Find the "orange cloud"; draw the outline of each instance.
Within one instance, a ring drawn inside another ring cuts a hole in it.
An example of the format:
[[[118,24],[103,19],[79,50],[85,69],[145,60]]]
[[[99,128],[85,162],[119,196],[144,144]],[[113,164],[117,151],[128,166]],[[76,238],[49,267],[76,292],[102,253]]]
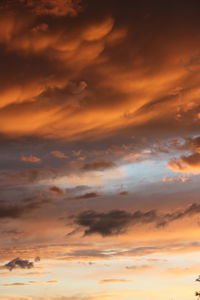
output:
[[[121,283],[126,283],[133,282],[131,280],[121,279],[106,279],[102,280],[98,283],[101,284],[112,284],[115,283],[113,284],[118,283],[116,284]]]
[[[114,23],[114,22],[113,18],[109,18],[105,20],[98,24],[99,23],[91,25],[83,31],[83,39],[87,41],[94,41],[102,39],[104,37],[110,33],[113,27]]]
[[[191,73],[185,68],[176,64],[179,50],[185,58],[193,54],[193,47],[179,47],[183,40],[175,41],[169,45],[168,57],[165,56],[165,50],[159,45],[155,46],[155,51],[159,50],[163,58],[159,72],[150,59],[145,65],[143,54],[136,53],[130,65],[128,56],[122,55],[125,64],[121,64],[118,58],[120,51],[124,54],[123,43],[132,45],[128,31],[128,26],[115,26],[115,18],[110,16],[84,22],[80,28],[59,26],[59,22],[55,19],[56,24],[55,29],[50,22],[38,22],[37,15],[43,14],[61,16],[65,14],[77,14],[72,12],[75,7],[79,7],[78,1],[60,0],[61,1],[46,0],[32,2],[24,1],[25,6],[33,7],[30,11],[35,10],[36,15],[31,14],[29,18],[16,12],[14,17],[7,13],[1,19],[1,25],[0,40],[5,45],[7,55],[21,55],[22,63],[26,77],[22,78],[18,82],[6,85],[1,90],[1,108],[10,107],[0,111],[0,127],[3,134],[22,136],[30,135],[76,139],[80,139],[84,136],[96,138],[113,133],[114,131],[123,130],[130,126],[134,128],[152,121],[159,122],[170,119],[172,110],[174,114],[174,123],[178,122],[175,115],[180,114],[185,118],[188,113],[192,113],[198,106],[199,100],[198,96],[199,88],[195,84],[191,89],[189,85]],[[32,74],[26,70],[26,60],[33,57],[37,60],[45,63],[43,70],[50,70],[49,74],[38,70],[38,74]],[[70,87],[70,82],[77,77],[81,78],[82,83],[75,94]],[[87,73],[87,85],[81,75],[83,71]],[[119,44],[119,51],[112,48],[117,40]],[[183,89],[182,86],[187,80],[188,88]],[[95,65],[95,77],[91,76]],[[198,82],[198,74],[195,74],[195,82]],[[61,102],[61,97],[68,100]],[[141,42],[137,41],[139,47]],[[26,123],[26,127],[21,125]],[[181,97],[181,101],[177,100]],[[184,109],[187,105],[188,109]],[[17,110],[19,114],[15,114]],[[80,126],[76,126],[79,122]]]
[[[58,17],[67,15],[76,16],[80,10],[81,9],[79,0],[38,0],[32,1],[26,0],[22,0],[22,3],[24,3],[30,8],[38,15],[47,15],[54,16]]]
[[[27,156],[23,156],[21,157],[21,161],[23,161],[35,163],[41,162],[41,158],[40,158],[36,156],[31,155]]]
[[[26,286],[31,284],[25,283],[11,283],[9,284],[3,284],[0,286],[5,287],[17,287],[20,286],[18,287],[22,286]]]
[[[168,166],[171,169],[176,172],[182,172],[194,174],[199,174],[200,172],[200,155],[199,153],[195,153],[188,156],[183,156],[177,159],[173,159],[169,161]]]
[[[55,150],[56,151],[51,151],[51,154],[55,157],[62,159],[65,159],[70,158],[62,152],[61,151]]]

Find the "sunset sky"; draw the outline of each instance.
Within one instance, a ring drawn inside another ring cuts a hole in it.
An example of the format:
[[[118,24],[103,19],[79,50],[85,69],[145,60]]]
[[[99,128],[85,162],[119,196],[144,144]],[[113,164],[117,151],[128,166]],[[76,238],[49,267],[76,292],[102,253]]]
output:
[[[200,48],[200,0],[0,0],[0,238],[0,300],[186,300],[195,299],[195,291],[200,291],[200,282],[195,281],[200,274]]]

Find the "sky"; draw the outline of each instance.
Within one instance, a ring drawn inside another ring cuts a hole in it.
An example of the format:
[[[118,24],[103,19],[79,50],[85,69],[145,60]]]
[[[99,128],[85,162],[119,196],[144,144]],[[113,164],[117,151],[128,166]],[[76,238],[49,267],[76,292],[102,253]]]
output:
[[[200,2],[196,0],[167,0],[1,0],[0,5],[0,300],[184,300],[195,299],[195,292],[200,290],[200,279],[196,281],[200,273],[200,131]]]

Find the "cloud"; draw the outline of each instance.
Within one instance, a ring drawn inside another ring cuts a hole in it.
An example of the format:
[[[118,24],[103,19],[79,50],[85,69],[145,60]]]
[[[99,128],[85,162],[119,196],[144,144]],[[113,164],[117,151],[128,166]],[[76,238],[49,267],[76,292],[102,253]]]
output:
[[[99,194],[95,192],[88,192],[90,193],[85,193],[85,194],[72,197],[67,198],[70,200],[76,200],[89,199],[99,197]]]
[[[6,297],[0,297],[1,300],[106,300],[108,299],[108,295],[106,293],[105,295],[101,294],[103,295],[98,296],[100,295],[86,296],[88,295],[83,296],[79,295],[81,296],[73,295],[75,296],[60,296],[56,297],[52,296],[51,298],[51,296],[47,298],[48,297],[19,297],[14,297],[10,296]]]
[[[89,26],[84,30],[83,35],[84,40],[89,41],[95,41],[101,39],[110,33],[113,27],[114,23],[114,22],[113,18],[108,18],[104,20],[100,23],[97,23]]]
[[[125,229],[129,225],[134,222],[137,223],[149,223],[154,221],[157,217],[156,213],[155,211],[151,211],[144,213],[138,211],[133,214],[125,211],[119,210],[115,210],[105,213],[98,213],[94,211],[86,211],[79,214],[75,221],[75,223],[82,226],[87,228],[85,231],[85,235],[89,235],[91,234],[98,233],[104,236],[117,235],[123,233]]]
[[[175,145],[176,150],[189,151],[192,153],[185,155],[183,155],[178,158],[174,158],[169,161],[168,163],[168,167],[175,172],[179,172],[195,174],[199,174],[200,172],[200,138],[198,135],[197,137],[191,138],[185,138],[182,144]]]
[[[115,284],[122,283],[127,283],[132,282],[132,280],[120,279],[106,279],[102,280],[98,283],[101,284],[114,284],[117,283]]]
[[[26,286],[31,284],[25,283],[11,283],[9,284],[3,284],[0,286],[5,287],[15,287],[20,286],[18,287],[22,286]]]
[[[27,283],[13,283],[3,284],[0,286],[5,287],[12,287],[23,286],[38,285],[49,285],[56,284],[60,283],[56,280],[50,280],[45,282],[39,281],[41,282],[34,281],[30,281]]]
[[[37,262],[39,262],[41,260],[39,256],[38,256],[36,257],[35,257],[34,261]]]
[[[51,280],[47,281],[47,284],[57,284],[59,282],[56,280]]]
[[[139,272],[148,270],[152,268],[152,266],[150,265],[139,265],[141,266],[135,265],[130,266],[132,265],[128,266],[126,266],[126,269],[131,270],[135,272]]]
[[[62,17],[68,15],[72,16],[76,16],[78,14],[81,9],[80,2],[79,0],[21,0],[18,5],[20,6],[20,4],[29,9],[35,14],[39,16],[46,15],[57,17]],[[13,5],[11,1],[10,6]]]
[[[93,234],[99,234],[103,236],[103,237],[122,234],[126,231],[128,227],[133,226],[140,224],[147,224],[152,223],[158,228],[168,225],[172,222],[177,221],[183,218],[187,217],[191,217],[200,214],[200,204],[194,203],[182,210],[176,210],[170,213],[160,214],[155,210],[151,210],[146,212],[138,211],[131,213],[126,211],[120,210],[113,210],[108,212],[102,213],[96,212],[91,210],[82,212],[75,218],[74,222],[82,227],[86,228],[84,231],[85,236]]]
[[[59,196],[65,195],[63,194],[65,193],[64,190],[56,186],[53,186],[49,188],[49,192],[54,195]]]
[[[200,136],[196,136],[198,137],[188,139],[186,142],[186,146],[187,144],[188,146],[192,151],[193,149],[193,152],[200,153]]]
[[[124,196],[128,196],[129,192],[128,194],[128,191],[122,191],[118,194]]]
[[[18,257],[19,258],[16,258],[12,260],[6,264],[5,263],[5,268],[6,268],[11,271],[16,268],[27,269],[33,268],[34,266],[33,262],[31,262],[28,260],[24,260]]]
[[[192,23],[184,2],[180,5],[186,16],[184,22],[178,14],[178,4],[174,5],[171,28],[167,28],[168,20],[166,16],[161,18],[162,13],[166,6],[148,7],[149,17],[139,26],[137,20],[145,14],[142,8],[130,2],[126,7],[119,3],[115,5],[100,3],[97,15],[95,4],[91,0],[74,23],[74,18],[62,17],[71,15],[76,16],[81,10],[81,2],[73,0],[24,0],[20,1],[4,1],[6,4],[1,11],[0,32],[2,67],[1,90],[0,129],[1,133],[7,136],[24,137],[31,136],[75,140],[100,139],[106,137],[119,138],[129,136],[128,132],[133,132],[139,136],[151,133],[156,137],[160,132],[163,136],[166,131],[174,135],[187,129],[190,133],[196,128],[198,121],[196,117],[199,103],[198,92],[199,74],[195,68],[199,68],[199,62],[198,55],[193,52],[199,45],[197,27],[199,20],[195,14]],[[154,42],[149,43],[147,32],[151,31]],[[188,29],[186,36],[182,29],[185,25]],[[22,71],[19,76],[17,71],[19,64]],[[177,118],[177,114],[181,114],[181,123]],[[162,24],[163,31],[155,24]],[[134,11],[134,18],[130,15],[129,11]],[[140,157],[128,157],[137,161]],[[147,52],[146,44],[151,50]],[[74,93],[72,82],[76,87]],[[187,47],[183,46],[188,39]]]
[[[187,176],[170,177],[168,177],[164,176],[162,179],[163,182],[184,182],[182,183],[189,181],[190,178]]]
[[[90,262],[91,258],[93,260],[105,260],[110,255],[108,255],[101,250],[99,249],[85,248],[87,249],[79,249],[72,251],[70,251],[67,255],[63,255],[59,258],[62,260],[64,260],[66,259],[67,261],[73,258],[74,259],[76,260],[78,258],[79,260],[84,259],[82,260],[87,260],[87,258]]]
[[[21,161],[30,162],[34,163],[38,163],[41,162],[41,158],[40,158],[36,156],[30,155],[28,156],[23,156],[21,157]]]
[[[8,218],[12,218],[14,219],[19,218],[23,215],[27,213],[32,212],[32,211],[40,206],[40,202],[36,201],[25,205],[23,204],[10,204],[0,203],[0,219]]]
[[[52,168],[30,168],[32,169],[27,169],[20,171],[13,173],[15,172],[0,172],[0,184],[3,185],[17,185],[34,183],[40,180],[43,180],[48,178],[55,179],[59,174],[59,170]]]
[[[200,153],[193,153],[193,154],[186,156],[182,156],[179,158],[170,160],[168,163],[168,167],[172,170],[176,172],[182,172],[194,174],[199,174],[200,172]]]
[[[187,217],[190,217],[200,213],[200,204],[199,204],[193,203],[195,204],[192,204],[183,210],[178,210],[171,213],[168,213],[163,216],[161,221],[158,224],[158,226],[162,226],[174,221],[177,220]]]
[[[196,273],[198,274],[199,272],[199,265],[197,264],[198,265],[193,265],[186,267],[175,267],[167,269],[166,272],[168,275],[173,276],[171,275],[178,276],[183,276],[192,275]]]
[[[55,151],[51,151],[51,154],[55,157],[62,159],[65,159],[70,158],[62,152],[57,150]]]
[[[116,167],[116,164],[114,162],[110,161],[105,161],[101,160],[103,161],[95,161],[87,163],[84,164],[81,169],[84,171],[103,171],[103,170],[112,168]]]
[[[200,73],[199,4],[187,4],[183,1],[131,1],[83,0],[3,0],[6,9],[0,9],[0,145],[0,178],[1,198],[4,202],[0,201],[1,241],[2,246],[1,259],[5,261],[18,256],[27,258],[39,255],[52,262],[47,266],[54,269],[54,264],[66,263],[65,271],[72,275],[71,268],[77,268],[77,261],[100,260],[103,267],[107,260],[124,261],[122,272],[134,275],[139,269],[130,263],[129,256],[173,253],[185,252],[190,240],[198,239],[199,204],[185,205],[197,201],[198,176],[183,184],[190,175],[181,173],[164,176],[163,163],[174,157],[185,160],[179,164],[193,169],[197,162],[188,161],[188,156],[200,154],[199,129],[199,87]],[[96,279],[120,280],[124,275],[107,268],[112,274]],[[185,144],[176,147],[167,142],[182,136]],[[111,297],[108,290],[107,298],[127,297],[113,290]],[[47,297],[55,297],[57,286],[47,291]],[[82,286],[77,282],[77,296],[72,298],[81,298]],[[184,238],[182,249],[173,242]],[[78,184],[88,186],[73,189]],[[20,279],[15,279],[11,282],[20,283]],[[109,267],[116,269],[112,261]],[[36,193],[38,198],[31,197]]]

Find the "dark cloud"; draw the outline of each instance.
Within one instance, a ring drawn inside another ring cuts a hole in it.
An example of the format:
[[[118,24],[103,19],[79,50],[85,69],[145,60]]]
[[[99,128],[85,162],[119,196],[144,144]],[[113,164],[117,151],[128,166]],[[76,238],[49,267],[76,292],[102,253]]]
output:
[[[121,191],[119,194],[123,196],[127,196],[129,194],[128,191]]]
[[[37,208],[40,207],[40,202],[35,201],[26,205],[20,204],[10,204],[0,203],[0,219],[7,218],[11,218],[16,219],[14,218],[19,218],[23,215],[27,213],[31,212]]]
[[[189,139],[189,143],[192,147],[192,150],[195,152],[199,153],[200,151],[200,136],[196,137],[192,139]]]
[[[39,256],[38,256],[36,257],[35,257],[34,261],[37,262],[39,262],[41,260]]]
[[[110,161],[106,161],[102,160],[103,161],[95,161],[87,163],[84,164],[81,169],[84,171],[103,171],[103,170],[116,167],[116,164],[114,162]]]
[[[13,238],[18,237],[22,235],[23,235],[24,232],[22,231],[20,231],[16,229],[11,229],[9,230],[5,230],[1,231],[1,234],[8,236],[15,237]]]
[[[93,259],[97,258],[102,259],[102,258],[104,259],[109,256],[108,255],[102,251],[97,249],[82,249],[78,250],[75,250],[61,256],[66,257],[64,256],[66,256],[67,261],[70,257],[89,258],[95,258]],[[62,257],[60,258],[63,259]]]
[[[199,23],[199,4],[196,0],[189,5],[182,1],[162,3],[155,1],[150,4],[147,0],[138,2],[128,0],[125,6],[121,1],[105,0],[98,4],[90,0],[81,1],[71,0],[28,0],[14,1],[2,1],[5,5],[1,12],[1,27],[6,29],[0,31],[2,76],[0,83],[2,87],[0,115],[1,132],[8,136],[36,136],[48,138],[63,138],[67,137],[83,141],[90,137],[97,139],[101,138],[118,136],[128,138],[130,134],[123,134],[135,131],[140,137],[143,130],[154,135],[169,133],[174,134],[175,123],[177,132],[187,130],[191,132],[198,130],[198,120],[197,116],[198,100],[196,96],[189,95],[193,90],[196,95],[199,80],[198,75],[199,60],[195,50],[199,48],[198,31]],[[85,9],[76,18],[62,17],[71,15],[75,16],[79,13],[82,2]],[[81,126],[76,126],[78,119]],[[177,121],[180,115],[182,122]],[[26,122],[26,130],[22,124]],[[181,104],[178,99],[181,94]],[[185,103],[189,108],[185,110]],[[182,29],[187,26],[187,31]]]
[[[95,192],[89,192],[87,193],[73,197],[70,197],[67,199],[72,200],[76,200],[89,199],[99,197],[99,194]]]
[[[34,1],[26,0],[22,0],[21,2],[25,4],[26,4],[26,6],[32,9],[35,14],[40,15],[47,15],[60,17],[58,16],[64,16],[68,15],[75,16],[77,15],[81,8],[80,4],[81,0],[32,0]]]
[[[0,178],[1,192],[0,211],[2,247],[2,258],[13,253],[11,257],[16,257],[17,248],[21,257],[29,257],[27,253],[36,253],[51,259],[64,247],[68,259],[74,256],[76,260],[80,257],[106,260],[115,255],[146,255],[172,248],[168,245],[159,248],[160,236],[162,241],[171,237],[171,231],[162,227],[176,221],[200,215],[199,203],[166,212],[173,206],[197,199],[197,176],[174,193],[179,181],[186,181],[188,177],[179,175],[170,189],[160,181],[164,175],[167,182],[174,180],[170,174],[162,174],[165,159],[173,171],[198,173],[200,169],[199,149],[200,145],[199,129],[200,115],[199,95],[200,67],[199,50],[200,4],[198,0],[184,1],[134,0],[2,0],[0,6],[0,112]],[[131,240],[118,238],[91,244],[89,235],[112,236],[122,234],[131,227],[136,230],[143,226],[150,231],[152,227],[155,234],[139,237],[131,232]],[[82,240],[75,246],[70,246],[69,241],[75,239],[83,230],[89,241],[86,249],[82,249]],[[126,251],[129,243],[135,243],[138,247]],[[67,241],[65,245],[57,245],[63,236]],[[69,223],[64,226],[65,215],[69,213]],[[183,136],[184,144],[178,143],[179,136]],[[151,247],[151,238],[156,239],[156,245]],[[183,227],[178,223],[178,230],[183,231]],[[178,138],[170,144],[166,141]],[[189,230],[183,235],[186,240]],[[65,232],[74,230],[65,237]],[[75,186],[83,183],[88,186]],[[190,187],[189,197],[186,191]],[[144,247],[140,245],[142,237]],[[49,203],[44,208],[42,203]],[[81,201],[64,201],[68,199]],[[108,249],[103,251],[105,244]],[[154,204],[156,209],[151,211]],[[88,247],[98,248],[93,250]]]
[[[91,234],[98,233],[102,235],[102,236],[106,236],[115,235],[123,233],[127,226],[134,222],[137,223],[146,223],[153,222],[157,218],[156,211],[151,211],[144,213],[138,211],[133,214],[125,211],[119,210],[114,210],[107,213],[98,213],[94,211],[86,211],[79,214],[75,221],[77,224],[87,228],[85,231],[85,235],[89,235]]]
[[[166,225],[170,223],[171,222],[181,219],[185,217],[191,217],[200,213],[200,204],[193,203],[195,204],[192,204],[188,207],[181,211],[181,210],[174,211],[174,212],[163,215],[163,218],[162,216],[161,221],[159,221],[157,225],[160,226]]]
[[[5,268],[9,269],[11,271],[16,268],[27,269],[33,268],[34,266],[33,262],[31,262],[28,260],[24,260],[18,257],[5,264]]]
[[[79,0],[22,0],[18,1],[14,0],[2,0],[1,7],[1,8],[10,10],[13,9],[22,9],[22,10],[26,9],[26,12],[35,14],[36,15],[41,16],[46,15],[56,17],[62,17],[68,15],[72,16],[76,16],[81,10],[81,1]]]
[[[0,184],[3,185],[28,184],[36,182],[42,179],[48,178],[52,178],[52,179],[57,177],[60,171],[52,168],[33,168],[31,169],[27,169],[13,173],[4,171],[0,172]]]
[[[200,136],[195,136],[197,137],[189,137],[182,139],[177,140],[177,143],[175,139],[174,147],[178,150],[189,151],[190,151],[194,153],[199,153],[200,151]]]
[[[152,223],[158,228],[169,224],[174,221],[179,220],[183,218],[198,215],[200,212],[200,204],[194,203],[188,207],[183,210],[178,210],[171,213],[161,214],[154,210],[147,211],[147,212],[138,211],[131,213],[126,211],[118,210],[109,211],[111,212],[100,213],[93,211],[85,211],[79,214],[75,219],[75,223],[81,226],[86,228],[84,232],[85,235],[89,235],[97,233],[103,236],[107,236],[118,235],[124,233],[129,226],[134,226],[140,224],[147,224]]]
[[[64,193],[64,190],[56,186],[53,186],[49,188],[49,192],[54,195],[60,196],[64,195],[65,191]]]

